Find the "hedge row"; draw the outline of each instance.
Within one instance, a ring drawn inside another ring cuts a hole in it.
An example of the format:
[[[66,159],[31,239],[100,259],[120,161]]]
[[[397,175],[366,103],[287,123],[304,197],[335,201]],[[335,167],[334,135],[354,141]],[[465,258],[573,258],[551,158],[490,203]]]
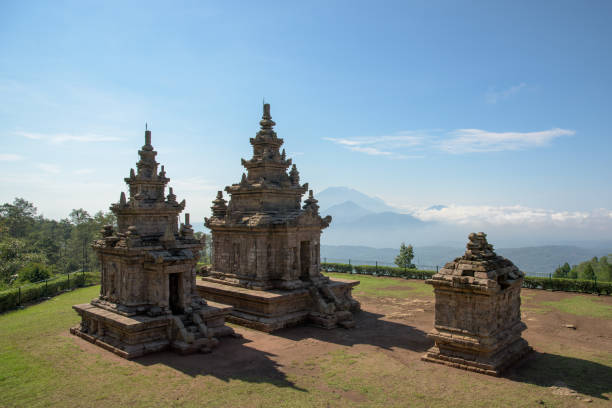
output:
[[[82,273],[78,272],[66,275],[63,275],[41,282],[30,284],[0,292],[0,313],[14,308],[25,303],[31,302],[41,298],[54,296],[64,291],[93,284],[97,284],[101,281],[99,272],[90,272]]]
[[[612,282],[600,282],[589,280],[568,279],[562,278],[554,278],[532,277],[527,276],[524,280],[523,287],[534,289],[555,290],[559,291],[572,292],[589,293],[604,294],[608,295],[612,294]]]
[[[526,288],[552,290],[569,292],[592,293],[611,295],[612,291],[612,282],[599,282],[588,280],[534,277],[526,276],[522,285]],[[437,272],[433,271],[410,269],[405,269],[397,267],[364,265],[355,265],[335,263],[322,263],[321,268],[327,272],[352,273],[369,275],[399,277],[411,279],[428,279]]]
[[[434,275],[437,271],[429,270],[406,269],[397,267],[387,266],[359,265],[355,265],[335,263],[322,263],[321,268],[327,272],[352,273],[368,275],[381,276],[400,277],[408,279],[427,279]]]

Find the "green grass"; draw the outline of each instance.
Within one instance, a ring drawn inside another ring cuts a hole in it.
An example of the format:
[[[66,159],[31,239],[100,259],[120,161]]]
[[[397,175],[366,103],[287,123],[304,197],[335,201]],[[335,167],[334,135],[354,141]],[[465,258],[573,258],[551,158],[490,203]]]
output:
[[[546,406],[572,407],[577,400],[553,395],[548,388],[558,379],[594,398],[593,406],[605,406],[612,397],[612,388],[608,380],[612,375],[612,352],[599,350],[574,352],[567,347],[539,348],[540,354],[514,377],[498,379],[419,361],[422,350],[412,350],[398,338],[396,347],[384,349],[370,343],[349,345],[328,342],[315,353],[309,346],[314,340],[309,338],[297,341],[279,337],[280,345],[258,346],[278,372],[260,371],[247,356],[243,363],[212,369],[206,366],[206,356],[198,357],[202,364],[190,372],[154,360],[150,365],[120,359],[108,352],[90,345],[68,334],[68,329],[80,320],[70,306],[88,301],[100,291],[98,286],[75,290],[26,308],[0,315],[0,407],[191,407],[328,407],[387,407],[400,406],[423,407],[517,407]],[[416,285],[430,289],[423,283],[358,275],[365,293],[389,295],[385,287],[402,285],[401,295],[420,292]],[[243,330],[246,336],[268,336]],[[246,341],[243,347],[254,350],[253,342]],[[341,337],[351,336],[351,332],[342,332]],[[212,353],[224,353],[222,346]]]
[[[433,289],[431,285],[425,284],[425,281],[421,281],[407,280],[398,278],[378,277],[368,275],[333,273],[324,273],[331,278],[339,278],[344,279],[359,280],[360,284],[352,292],[367,296],[380,297],[405,298],[417,296],[424,296],[433,297]]]
[[[583,295],[581,296],[578,295],[556,301],[541,302],[540,304],[544,306],[549,306],[557,309],[560,311],[571,314],[577,315],[612,319],[612,305],[604,303],[603,299],[600,299]]]

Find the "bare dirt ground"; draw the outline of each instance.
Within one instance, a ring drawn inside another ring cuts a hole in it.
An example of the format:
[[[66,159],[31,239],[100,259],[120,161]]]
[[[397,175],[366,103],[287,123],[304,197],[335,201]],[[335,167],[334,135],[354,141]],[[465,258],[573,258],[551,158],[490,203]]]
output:
[[[398,374],[398,366],[422,373],[423,389],[419,392],[419,381],[411,380],[407,386],[415,387],[412,394],[425,396],[443,387],[437,395],[442,398],[435,405],[446,400],[449,405],[462,405],[477,396],[464,389],[466,381],[488,384],[482,391],[484,396],[496,390],[511,394],[514,385],[523,383],[535,385],[525,396],[532,399],[524,406],[572,406],[597,402],[608,404],[612,395],[612,360],[612,319],[571,314],[548,304],[583,297],[588,302],[612,306],[612,298],[524,289],[522,315],[529,329],[523,335],[536,351],[525,362],[510,370],[501,378],[493,378],[420,361],[420,357],[433,344],[425,335],[432,329],[434,314],[433,294],[407,286],[405,281],[386,278],[390,284],[373,296],[357,293],[356,298],[362,303],[362,311],[356,315],[357,327],[351,330],[324,330],[313,327],[295,327],[268,334],[235,326],[236,331],[243,335],[243,339],[225,339],[212,354],[182,357],[170,352],[140,358],[135,361],[143,366],[165,365],[192,377],[210,375],[225,381],[237,380],[273,382],[277,385],[334,395],[341,406],[347,403],[375,404],[382,401],[377,394],[368,392],[367,386],[351,386],[352,365],[361,384],[378,375],[386,376]],[[513,399],[505,397],[482,406],[506,406],[504,400],[514,406]],[[131,364],[107,353],[101,353],[121,364]],[[101,352],[89,344],[79,341],[88,351]],[[408,400],[395,401],[397,406],[411,406]],[[451,390],[462,390],[453,402]],[[330,377],[339,376],[339,381],[329,381]],[[302,381],[303,377],[312,377],[312,381]],[[385,290],[394,295],[385,298]],[[443,381],[432,387],[431,381]]]
[[[243,339],[225,338],[212,354],[183,356],[168,352],[151,355],[128,362],[75,337],[70,340],[81,350],[116,367],[123,367],[145,376],[158,369],[160,376],[175,375],[180,388],[170,390],[162,384],[159,392],[169,399],[187,401],[180,395],[206,389],[217,394],[218,399],[205,400],[212,406],[264,406],[270,403],[268,392],[276,393],[273,406],[501,406],[612,406],[612,297],[586,295],[523,289],[523,319],[528,326],[524,336],[536,352],[499,379],[421,361],[420,357],[433,344],[426,336],[432,328],[434,316],[433,295],[422,282],[388,278],[383,286],[377,283],[376,291],[356,291],[355,297],[361,302],[362,310],[356,316],[357,328],[326,330],[313,327],[292,327],[270,334],[234,326]]]

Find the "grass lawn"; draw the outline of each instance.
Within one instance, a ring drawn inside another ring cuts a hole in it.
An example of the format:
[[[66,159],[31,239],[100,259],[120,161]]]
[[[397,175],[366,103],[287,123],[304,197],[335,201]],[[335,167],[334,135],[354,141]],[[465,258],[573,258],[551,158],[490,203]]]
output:
[[[381,315],[380,309],[396,298],[398,308],[407,307],[410,297],[418,298],[421,303],[433,300],[431,287],[420,282],[358,275],[349,275],[362,281],[355,292],[364,307],[355,330],[323,330],[308,328],[288,329],[272,335],[241,328],[236,329],[246,338],[222,340],[220,347],[208,355],[179,356],[172,353],[164,353],[131,361],[126,361],[70,335],[67,330],[79,320],[71,305],[88,301],[97,295],[100,286],[78,289],[24,309],[0,315],[0,407],[167,407],[293,407],[366,406],[455,407],[609,406],[612,395],[612,353],[608,350],[578,349],[561,343],[553,336],[536,347],[538,353],[522,367],[504,378],[495,378],[420,361],[420,356],[429,345],[424,335],[427,329],[420,320],[394,322]],[[555,394],[551,388],[560,381],[580,393],[580,397]],[[433,311],[417,312],[424,323],[433,318]],[[606,311],[600,318],[603,324],[610,321]],[[411,335],[419,340],[413,343],[405,339]],[[579,398],[591,398],[592,402],[584,402]],[[601,305],[594,298],[595,310]],[[376,303],[377,297],[388,303]],[[344,274],[336,274],[341,278],[350,278]]]
[[[567,298],[555,301],[540,302],[544,306],[549,306],[557,309],[563,312],[580,316],[588,316],[612,319],[612,305],[604,303],[603,299],[599,298],[583,296],[574,296],[576,297]]]
[[[408,280],[396,278],[392,279],[385,277],[378,277],[367,275],[336,273],[324,273],[331,278],[349,279],[354,280],[359,280],[360,284],[355,288],[353,293],[358,294],[362,294],[366,296],[404,298],[418,296],[422,296],[433,297],[433,287],[424,283],[424,281]]]

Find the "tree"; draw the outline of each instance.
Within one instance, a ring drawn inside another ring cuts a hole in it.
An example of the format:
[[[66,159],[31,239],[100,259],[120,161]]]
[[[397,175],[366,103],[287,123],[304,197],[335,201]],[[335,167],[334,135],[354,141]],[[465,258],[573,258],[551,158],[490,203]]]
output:
[[[583,279],[590,280],[594,280],[595,278],[595,273],[593,268],[591,264],[589,264],[591,263],[587,264],[584,270],[583,277]]]
[[[603,281],[612,282],[612,264],[608,263],[608,256],[604,256],[600,258],[601,271],[601,275],[600,280]],[[611,256],[612,258],[612,255],[608,255]]]
[[[555,270],[553,277],[558,278],[568,278],[570,273],[571,269],[570,265],[566,262],[563,266],[561,266]]]
[[[402,242],[400,248],[399,254],[395,259],[395,264],[399,267],[412,269],[416,267],[412,264],[412,260],[414,256],[413,246],[411,245],[406,246],[404,242]]]
[[[19,276],[20,281],[35,282],[39,282],[48,279],[51,275],[48,268],[44,265],[39,263],[31,263],[25,267],[20,271]]]
[[[15,198],[12,204],[5,203],[0,208],[0,224],[5,227],[11,237],[22,238],[30,231],[35,222],[37,210],[33,204],[21,198]]]
[[[18,273],[27,265],[31,263],[45,263],[46,261],[44,254],[34,252],[30,252],[24,240],[16,238],[7,237],[0,241],[0,282],[7,283],[11,282]]]

